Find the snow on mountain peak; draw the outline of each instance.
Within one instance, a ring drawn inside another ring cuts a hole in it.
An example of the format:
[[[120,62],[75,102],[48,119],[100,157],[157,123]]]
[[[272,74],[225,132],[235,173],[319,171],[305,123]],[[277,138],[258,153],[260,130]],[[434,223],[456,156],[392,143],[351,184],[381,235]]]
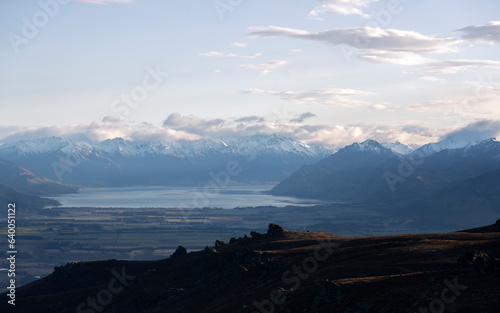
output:
[[[172,155],[179,157],[190,158],[202,157],[217,154],[232,154],[241,156],[250,153],[295,154],[316,157],[324,157],[334,152],[334,148],[321,145],[309,145],[293,139],[272,134],[274,135],[258,135],[229,140],[221,139],[214,140],[210,139],[202,139],[194,141],[181,141],[165,144],[143,141],[131,141],[121,138],[116,138],[98,142],[80,141],[65,139],[56,137],[27,140],[1,146],[0,151],[16,153],[26,155],[32,154],[55,153],[87,155],[94,153],[99,154],[130,156],[141,156],[153,154]]]
[[[345,147],[343,150],[350,151],[371,151],[378,152],[387,149],[384,147],[376,141],[374,140],[369,140],[364,140],[366,141],[359,143],[357,142]]]

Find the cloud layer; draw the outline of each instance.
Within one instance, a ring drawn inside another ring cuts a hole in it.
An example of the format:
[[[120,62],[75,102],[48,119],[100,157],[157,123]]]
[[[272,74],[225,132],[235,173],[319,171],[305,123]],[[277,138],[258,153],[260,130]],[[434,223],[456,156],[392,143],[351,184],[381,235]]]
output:
[[[248,89],[241,91],[244,93],[258,95],[264,95],[275,96],[285,100],[291,101],[298,104],[309,105],[325,105],[335,107],[354,107],[369,106],[374,104],[369,102],[356,99],[357,96],[366,96],[373,95],[374,93],[351,89],[345,89],[333,88],[322,90],[298,91],[278,91],[258,89],[252,88],[254,89]]]
[[[78,125],[43,127],[12,127],[0,129],[0,143],[9,143],[21,140],[55,136],[71,139],[88,140],[104,140],[119,137],[131,140],[142,140],[165,143],[169,143],[184,140],[195,140],[205,138],[234,138],[262,134],[267,135],[276,134],[293,138],[308,143],[321,143],[341,147],[356,142],[360,142],[369,139],[374,139],[380,142],[392,142],[399,141],[403,143],[421,145],[452,135],[483,139],[500,136],[500,121],[488,120],[481,120],[466,127],[458,130],[433,126],[426,126],[421,123],[410,124],[396,123],[386,123],[378,125],[316,125],[302,124],[308,119],[312,118],[316,115],[310,112],[290,116],[284,121],[267,121],[263,116],[251,116],[229,119],[205,119],[193,116],[184,116],[178,113],[172,113],[159,125],[144,123],[128,123],[112,118],[106,118],[102,121],[84,125]]]
[[[500,69],[500,62],[495,60],[454,59],[448,60],[437,60],[430,58],[431,55],[453,53],[459,53],[466,43],[479,42],[494,44],[500,42],[500,21],[493,21],[483,25],[469,26],[456,31],[462,35],[458,38],[447,37],[443,38],[433,35],[426,35],[411,31],[370,27],[360,27],[340,28],[323,31],[313,31],[273,26],[261,28],[249,28],[248,36],[252,38],[268,38],[285,37],[320,42],[331,45],[345,47],[341,50],[347,60],[354,56],[361,60],[371,63],[382,64],[394,64],[410,66],[422,66],[425,71],[437,74],[452,74],[472,68]],[[360,3],[366,4],[370,1],[360,1]],[[344,1],[324,1],[335,3]]]

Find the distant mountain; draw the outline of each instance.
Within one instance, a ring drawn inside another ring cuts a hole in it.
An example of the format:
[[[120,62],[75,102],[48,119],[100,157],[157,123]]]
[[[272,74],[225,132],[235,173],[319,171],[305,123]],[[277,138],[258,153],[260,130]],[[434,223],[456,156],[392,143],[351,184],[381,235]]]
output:
[[[394,142],[387,142],[381,143],[381,145],[398,153],[402,155],[406,155],[409,154],[419,147],[418,145],[412,145],[414,144],[407,145],[403,144],[398,141]]]
[[[87,186],[166,185],[188,186],[204,184],[212,180],[219,173],[226,171],[228,166],[235,166],[238,170],[230,176],[231,183],[276,182],[283,179],[305,164],[312,164],[334,152],[334,148],[321,145],[308,145],[292,139],[275,135],[244,137],[235,140],[214,140],[180,141],[166,145],[147,141],[130,141],[119,138],[98,142],[68,140],[56,137],[27,140],[3,145],[0,149],[0,158],[13,161],[35,173],[56,181],[72,184]]]
[[[446,150],[459,149],[468,147],[476,145],[486,140],[483,139],[481,140],[478,139],[464,138],[453,136],[449,136],[438,142],[434,143],[430,143],[423,146],[411,152],[414,155],[419,155],[430,156],[441,151]],[[488,141],[495,138],[489,138]]]
[[[270,191],[271,194],[303,197],[324,198],[342,201],[364,201],[374,204],[382,204],[387,207],[398,210],[404,207],[411,207],[411,203],[418,202],[425,197],[431,196],[436,192],[450,184],[475,177],[495,170],[500,168],[500,142],[490,139],[458,149],[446,149],[430,155],[418,155],[412,153],[407,156],[400,155],[371,140],[366,144],[355,144],[340,150],[335,154],[310,166],[305,166],[286,179]],[[361,148],[368,145],[369,149]]]
[[[386,148],[377,142],[372,140],[368,140],[362,143],[355,143],[339,150],[338,152],[312,165],[308,165],[304,166],[271,190],[270,193],[274,195],[284,195],[300,197],[332,199],[342,201],[359,201],[364,199],[363,192],[369,187],[367,178],[370,177],[375,168],[388,160],[401,156],[390,149]]]
[[[0,160],[0,183],[21,192],[36,195],[50,195],[72,193],[77,191],[76,187],[65,185],[34,174],[26,169],[7,161]]]
[[[498,219],[500,216],[500,168],[468,179],[458,181],[450,184],[436,191],[429,196],[421,199],[417,202],[409,206],[405,211],[419,210],[421,214],[426,212],[439,219],[451,224],[466,227],[471,225],[480,226],[485,224],[493,219]]]
[[[12,203],[16,203],[16,207],[27,209],[38,209],[43,208],[49,206],[59,206],[60,204],[59,202],[54,200],[42,198],[35,196],[20,193],[4,185],[0,184],[0,202],[4,208],[7,208],[7,204]]]

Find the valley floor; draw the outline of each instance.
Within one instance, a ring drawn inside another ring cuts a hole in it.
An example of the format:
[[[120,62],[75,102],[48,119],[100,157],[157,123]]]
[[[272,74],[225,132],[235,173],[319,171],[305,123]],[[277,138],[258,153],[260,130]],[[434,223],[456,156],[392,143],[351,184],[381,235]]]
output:
[[[278,208],[274,207],[238,208],[230,210],[222,209],[108,208],[57,208],[27,212],[20,210],[17,223],[18,267],[18,283],[25,284],[52,273],[54,267],[62,265],[68,262],[101,259],[157,260],[169,257],[180,244],[190,251],[199,250],[214,244],[215,240],[229,241],[231,237],[238,237],[253,230],[264,231],[269,223],[278,223],[288,229],[299,231],[327,232],[345,236],[381,235],[401,233],[444,232],[458,229],[451,226],[436,224],[429,221],[390,217],[364,205],[330,204],[304,207],[297,206]],[[0,288],[7,287],[8,277],[0,271]],[[0,260],[0,269],[9,267],[5,260]]]

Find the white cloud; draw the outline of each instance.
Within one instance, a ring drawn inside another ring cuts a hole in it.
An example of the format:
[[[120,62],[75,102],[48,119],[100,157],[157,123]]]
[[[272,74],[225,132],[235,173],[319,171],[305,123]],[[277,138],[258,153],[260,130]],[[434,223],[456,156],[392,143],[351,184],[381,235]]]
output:
[[[370,49],[361,49],[363,50],[358,50],[356,54],[358,58],[371,63],[388,64],[411,65],[409,66],[426,64],[433,61],[416,53],[404,51],[389,51]]]
[[[366,96],[373,95],[374,93],[351,89],[330,88],[325,90],[295,91],[278,91],[258,89],[248,89],[241,91],[244,93],[260,95],[267,95],[276,96],[284,100],[292,101],[299,104],[308,105],[325,105],[335,107],[351,107],[370,106],[369,102],[358,100],[353,98],[357,96]]]
[[[500,21],[492,21],[488,23],[483,25],[469,26],[456,31],[462,33],[462,38],[467,40],[484,42],[493,44],[500,42]]]
[[[250,28],[248,36],[253,38],[276,37],[286,37],[321,42],[328,44],[339,46],[344,46],[343,53],[347,55],[353,55],[360,59],[370,63],[385,64],[394,64],[411,66],[428,64],[435,61],[427,57],[424,55],[431,54],[457,52],[456,45],[462,42],[460,39],[450,38],[440,38],[433,36],[428,36],[412,31],[408,31],[393,29],[385,29],[369,27],[363,27],[341,28],[330,30],[317,32],[271,26],[266,28]]]
[[[262,70],[262,73],[265,74],[269,73],[270,71],[278,69],[284,67],[289,64],[287,63],[289,62],[282,60],[271,60],[264,63],[256,65],[252,64],[242,64],[241,63],[240,68],[257,70]]]
[[[336,45],[344,44],[359,49],[366,49],[399,52],[428,53],[437,53],[452,52],[456,51],[454,47],[460,40],[452,38],[439,38],[431,36],[427,36],[413,31],[408,31],[393,29],[385,29],[369,27],[363,27],[341,28],[318,32],[272,26],[265,28],[250,28],[249,36],[254,38],[275,37],[287,37],[322,42],[329,44]]]
[[[256,53],[252,55],[243,55],[231,53],[225,53],[217,51],[211,51],[206,53],[201,53],[198,55],[202,56],[209,57],[215,57],[234,58],[254,59],[263,55],[262,53]]]
[[[421,76],[423,77],[419,77],[418,80],[422,81],[435,82],[440,82],[444,81],[444,79],[430,76]]]
[[[453,123],[458,127],[465,123],[475,119],[490,119],[494,116],[500,116],[500,106],[497,104],[500,103],[500,85],[496,82],[485,80],[473,82],[465,82],[465,85],[455,91],[451,91],[448,97],[415,103],[401,109],[418,112],[433,112],[434,118],[439,120],[448,124]]]
[[[236,43],[231,43],[230,46],[238,47],[242,48],[247,47],[247,43],[243,43],[235,42]]]
[[[429,111],[435,111],[439,110],[441,111],[446,110],[450,107],[456,106],[457,104],[457,100],[455,99],[442,99],[438,100],[434,100],[426,101],[415,103],[405,108],[403,108],[409,111],[416,111],[420,112]]]
[[[314,117],[314,113],[308,112],[299,115],[291,116],[280,124],[275,121],[267,122],[263,116],[250,116],[228,119],[206,119],[194,116],[183,116],[178,113],[170,114],[162,125],[146,123],[134,123],[108,117],[99,122],[94,122],[90,124],[44,127],[0,127],[0,142],[9,143],[21,140],[55,136],[70,139],[104,140],[119,137],[129,140],[145,140],[167,144],[181,140],[195,140],[205,138],[223,138],[232,139],[243,136],[249,136],[259,134],[276,134],[293,138],[308,143],[320,143],[333,145],[340,147],[356,142],[372,139],[382,142],[392,142],[399,141],[406,144],[413,144],[422,145],[430,142],[434,142],[456,130],[446,127],[426,125],[420,121],[404,121],[379,123],[375,125],[315,125],[301,124],[308,118]],[[476,132],[481,137],[492,137],[500,135],[500,121],[483,121],[464,128],[463,132]],[[288,119],[298,119],[293,124],[289,123]]]
[[[387,111],[389,109],[385,106],[387,105],[382,104],[378,103],[380,104],[374,104],[370,105],[370,108],[374,110],[382,111],[385,110]]]
[[[378,2],[378,0],[321,0],[321,5],[312,10],[308,15],[312,17],[316,17],[320,14],[325,13],[332,13],[342,15],[359,15],[365,18],[369,18],[370,16],[362,11],[362,9],[367,7],[374,2]]]
[[[456,60],[435,61],[431,62],[426,66],[426,70],[431,73],[442,74],[453,74],[471,68],[479,68],[500,69],[500,61],[488,60],[476,60],[454,59]]]

